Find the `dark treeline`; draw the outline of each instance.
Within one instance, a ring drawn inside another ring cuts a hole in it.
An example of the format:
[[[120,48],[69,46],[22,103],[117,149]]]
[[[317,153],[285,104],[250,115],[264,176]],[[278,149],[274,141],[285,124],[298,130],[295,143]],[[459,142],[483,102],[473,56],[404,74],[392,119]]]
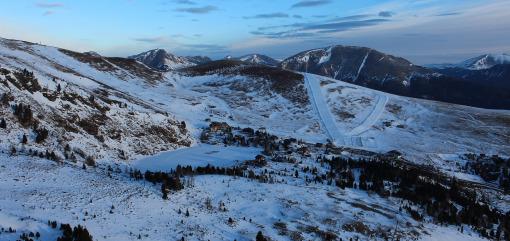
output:
[[[63,233],[57,237],[56,241],[93,241],[93,237],[91,236],[86,228],[80,225],[73,228],[70,224],[65,224],[61,223],[59,230]],[[24,241],[29,241],[40,240],[42,235],[38,232],[31,232],[27,233],[22,233],[17,240]],[[48,221],[48,226],[53,229],[57,229],[58,226],[56,221]],[[15,230],[10,229],[9,232],[15,232]]]
[[[338,158],[327,159],[320,156],[317,161],[329,164],[331,168],[327,174],[315,174],[316,181],[326,181],[330,184],[334,183],[341,188],[356,188],[373,192],[385,197],[390,196],[401,198],[409,201],[421,207],[422,211],[439,223],[446,224],[460,225],[465,224],[470,225],[483,236],[489,238],[510,240],[510,212],[502,213],[490,207],[480,195],[474,189],[469,187],[453,178],[449,178],[430,170],[426,167],[406,163],[393,158],[381,156],[370,160],[357,160]],[[408,206],[403,206],[404,209],[408,210],[413,218],[420,220],[424,217]],[[355,173],[359,173],[359,179],[355,181]],[[314,169],[309,169],[312,174]]]
[[[497,184],[501,188],[503,189],[506,194],[510,193],[510,158],[506,159],[506,160],[496,155],[489,156],[482,154],[478,155],[472,154],[468,154],[467,156],[470,161],[466,162],[465,168],[467,172],[468,171],[473,172],[480,176],[484,181]]]
[[[144,180],[154,184],[161,183],[162,185],[161,189],[164,199],[166,199],[169,191],[177,191],[184,188],[183,182],[180,180],[186,176],[205,175],[220,175],[242,177],[266,183],[271,182],[273,180],[267,170],[259,175],[255,174],[252,170],[248,170],[245,166],[223,167],[217,167],[210,165],[203,167],[197,167],[187,166],[183,167],[179,165],[175,169],[168,172],[155,172],[147,171],[142,174],[142,172],[138,170],[130,170],[130,177],[139,180]]]

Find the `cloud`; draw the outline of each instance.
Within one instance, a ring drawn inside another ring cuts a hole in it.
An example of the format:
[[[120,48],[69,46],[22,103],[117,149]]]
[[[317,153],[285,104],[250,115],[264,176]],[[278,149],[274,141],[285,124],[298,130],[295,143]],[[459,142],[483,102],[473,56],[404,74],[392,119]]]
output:
[[[62,3],[57,2],[49,3],[51,2],[46,3],[40,2],[38,3],[36,3],[36,7],[43,8],[47,8],[45,9],[52,8],[59,8],[64,6],[64,4]]]
[[[364,19],[375,16],[371,14],[357,14],[359,15],[354,15],[339,17],[334,18],[331,20],[329,21],[337,21],[354,20],[360,20]]]
[[[195,5],[196,3],[196,2],[189,0],[177,0],[175,1],[177,4],[190,5]]]
[[[304,17],[301,15],[295,14],[291,17],[298,19],[302,19]]]
[[[314,15],[311,17],[318,18],[326,18],[329,16],[327,15]]]
[[[343,31],[349,30],[351,29],[363,27],[376,25],[385,22],[390,21],[386,19],[368,19],[366,20],[354,21],[336,22],[321,24],[316,24],[308,26],[305,27],[304,30],[322,30]]]
[[[154,37],[145,37],[133,38],[132,40],[139,42],[154,44],[164,44],[170,42],[170,39],[164,36],[158,36]]]
[[[393,12],[389,11],[382,11],[377,14],[381,17],[391,17],[395,14]]]
[[[300,38],[311,37],[316,36],[316,34],[309,32],[288,31],[276,32],[268,32],[256,31],[252,31],[251,34],[259,36],[263,36],[269,38],[281,39],[286,38],[284,39],[293,38]]]
[[[181,8],[176,9],[176,11],[180,12],[184,12],[194,14],[205,14],[218,10],[218,8],[214,6],[210,5],[206,5],[208,6],[199,7]]]
[[[447,13],[443,13],[435,15],[436,16],[442,17],[445,16],[450,16],[459,15],[462,13],[460,12],[451,12]]]
[[[250,32],[252,35],[263,36],[270,38],[304,38],[313,37],[317,38],[322,36],[324,34],[340,32],[372,26],[378,25],[392,20],[385,18],[381,18],[374,14],[365,14],[361,15],[355,15],[332,18],[323,21],[299,22],[291,24],[259,27],[256,31]]]
[[[212,53],[222,53],[227,51],[227,49],[225,46],[213,44],[183,44],[185,45],[181,45],[181,47],[195,51],[205,52]]]
[[[253,16],[249,16],[243,18],[247,19],[261,19],[278,18],[288,18],[289,16],[288,14],[279,12],[278,13],[260,14]]]
[[[55,11],[47,10],[49,11],[45,11],[43,14],[43,16],[47,16],[52,15],[56,12]]]
[[[46,9],[46,11],[44,11],[42,15],[44,16],[48,16],[52,15],[56,13],[55,9],[59,8],[64,7],[64,4],[59,2],[38,2],[40,3],[36,3],[35,6],[42,9]]]
[[[331,0],[302,0],[304,1],[300,1],[293,5],[292,4],[292,8],[309,7],[313,7],[328,4],[332,2]]]

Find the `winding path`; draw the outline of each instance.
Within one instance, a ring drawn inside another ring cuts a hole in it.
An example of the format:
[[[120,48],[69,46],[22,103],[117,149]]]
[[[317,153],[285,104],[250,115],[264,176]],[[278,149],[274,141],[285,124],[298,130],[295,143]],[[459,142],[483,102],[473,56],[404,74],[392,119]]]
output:
[[[377,100],[377,102],[374,107],[372,111],[367,117],[360,125],[353,129],[348,133],[348,135],[353,136],[357,136],[367,131],[378,121],[385,109],[386,105],[388,101],[388,97],[385,95],[378,95]]]
[[[378,121],[385,109],[388,99],[387,95],[378,95],[377,102],[371,112],[362,123],[347,133],[343,134],[341,133],[336,125],[336,122],[323,95],[322,94],[320,85],[320,81],[314,78],[309,78],[308,74],[304,74],[305,78],[305,83],[313,108],[318,114],[322,126],[325,130],[328,137],[335,145],[340,145],[356,147],[363,147],[363,138],[358,135],[360,135],[367,131]]]

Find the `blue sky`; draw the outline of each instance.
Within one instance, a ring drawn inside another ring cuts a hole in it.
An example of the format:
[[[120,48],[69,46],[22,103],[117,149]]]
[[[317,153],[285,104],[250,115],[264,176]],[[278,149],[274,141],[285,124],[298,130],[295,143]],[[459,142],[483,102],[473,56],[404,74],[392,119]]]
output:
[[[164,48],[181,55],[207,55],[214,58],[220,58],[226,55],[240,55],[257,52],[277,58],[284,58],[306,49],[338,44],[373,47],[381,51],[407,58],[419,64],[459,61],[478,54],[510,52],[510,1],[506,0],[376,0],[180,0],[61,0],[57,1],[9,0],[0,0],[0,36],[52,45],[79,51],[94,51],[111,56],[126,56],[154,48]]]

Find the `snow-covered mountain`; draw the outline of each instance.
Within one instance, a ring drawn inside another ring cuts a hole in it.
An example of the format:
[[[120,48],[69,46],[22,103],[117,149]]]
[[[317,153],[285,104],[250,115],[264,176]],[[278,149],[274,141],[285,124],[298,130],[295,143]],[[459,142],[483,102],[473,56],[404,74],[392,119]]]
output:
[[[311,73],[329,77],[335,79],[352,83],[359,85],[382,90],[386,90],[393,93],[402,93],[410,84],[411,79],[416,76],[426,76],[434,73],[426,68],[414,65],[405,59],[385,54],[373,49],[362,47],[357,47],[336,45],[324,48],[316,49],[305,51],[284,60],[279,64],[282,68]]]
[[[12,40],[0,39],[0,97],[2,101],[0,109],[2,120],[6,122],[7,128],[1,130],[0,150],[7,151],[14,149],[20,154],[37,153],[55,153],[55,158],[83,161],[88,158],[99,159],[106,159],[110,158],[130,160],[165,150],[170,150],[184,146],[188,146],[192,143],[188,131],[182,123],[155,106],[138,97],[113,87],[117,83],[137,82],[143,85],[153,85],[165,79],[162,75],[131,59],[108,58],[88,53],[84,54],[61,49]]]
[[[246,62],[254,64],[258,64],[270,66],[278,66],[279,63],[280,62],[268,56],[260,54],[249,54],[236,58],[237,59]]]
[[[510,55],[506,54],[486,54],[473,58],[469,59],[459,64],[458,67],[460,67],[472,70],[477,70],[488,69],[494,67],[495,65],[506,64],[510,64]]]
[[[510,64],[499,64],[490,68],[484,69],[475,69],[475,70],[457,67],[446,68],[442,69],[435,69],[440,73],[445,75],[454,77],[465,80],[485,86],[490,86],[499,87],[510,88]]]
[[[479,82],[475,82],[454,76],[440,74],[444,71],[417,66],[405,59],[382,53],[373,49],[362,47],[337,46],[305,51],[284,60],[279,64],[282,68],[316,74],[370,88],[404,96],[428,99],[485,108],[510,109],[510,95],[507,91],[490,85],[481,86]]]
[[[191,66],[211,61],[208,57],[202,56],[188,56],[190,57],[177,56],[163,49],[155,49],[145,52],[141,53],[137,55],[129,56],[128,58],[136,60],[148,66],[157,70],[163,71],[167,71],[174,70]]]
[[[196,65],[203,64],[212,61],[209,57],[205,56],[186,56],[182,58],[184,58],[188,60],[190,62]]]
[[[460,68],[470,70],[480,70],[489,69],[497,65],[510,64],[510,55],[502,53],[504,54],[486,54],[469,59],[456,64],[435,64],[427,65],[427,67],[437,69]]]

